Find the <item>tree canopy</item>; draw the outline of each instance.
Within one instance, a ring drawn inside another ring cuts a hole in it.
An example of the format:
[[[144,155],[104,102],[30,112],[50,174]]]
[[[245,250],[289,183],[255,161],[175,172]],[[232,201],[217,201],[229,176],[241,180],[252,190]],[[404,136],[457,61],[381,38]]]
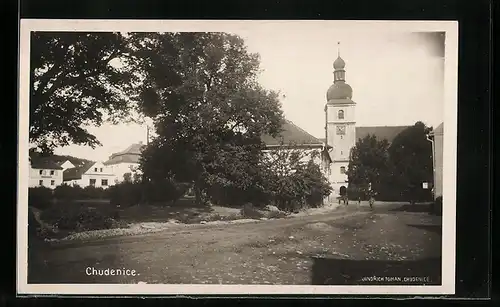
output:
[[[371,183],[375,189],[381,183],[383,178],[387,173],[389,169],[389,157],[388,152],[389,144],[387,140],[379,140],[373,135],[368,135],[362,139],[358,139],[350,154],[350,160],[347,172],[349,184],[358,185],[362,186]]]
[[[409,127],[396,136],[388,150],[393,168],[394,182],[400,186],[410,189],[418,188],[424,182],[433,183],[433,179],[432,144],[427,140],[426,136],[432,129],[432,127],[427,127],[423,122],[416,122],[413,126]]]
[[[407,128],[397,135],[390,144],[385,140],[377,140],[375,136],[371,135],[359,140],[352,150],[349,165],[347,172],[350,184],[363,187],[371,183],[373,188],[383,197],[393,200],[414,200],[420,198],[425,198],[428,193],[421,188],[423,182],[433,183],[432,157],[432,145],[426,138],[427,133],[433,129],[418,121],[412,126]]]
[[[51,151],[56,147],[72,144],[95,146],[100,144],[99,140],[87,130],[84,126],[99,126],[106,120],[116,121],[129,118],[133,107],[131,102],[125,93],[131,88],[130,79],[131,75],[127,69],[128,65],[117,65],[119,59],[126,63],[127,41],[121,33],[71,32],[32,32],[31,40],[30,69],[31,73],[30,94],[30,127],[29,140],[35,147],[44,151]]]
[[[265,133],[275,135],[279,132],[282,122],[282,113],[277,93],[263,89],[257,82],[257,74],[259,70],[259,55],[248,53],[242,39],[237,36],[224,33],[140,33],[132,35],[134,58],[144,75],[143,82],[138,88],[138,99],[144,113],[153,119],[157,136],[144,152],[141,162],[144,177],[149,180],[160,180],[172,177],[179,181],[194,181],[200,192],[209,192],[209,187],[220,185],[227,186],[236,186],[241,189],[247,188],[255,182],[254,176],[261,153],[262,145],[259,137]]]

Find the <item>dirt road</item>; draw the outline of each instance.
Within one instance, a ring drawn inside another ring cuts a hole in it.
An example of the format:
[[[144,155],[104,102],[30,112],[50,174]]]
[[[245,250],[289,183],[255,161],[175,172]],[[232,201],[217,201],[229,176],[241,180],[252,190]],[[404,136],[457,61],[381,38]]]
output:
[[[440,219],[425,213],[398,211],[400,205],[392,204],[378,207],[373,212],[365,206],[350,206],[327,214],[257,222],[249,224],[180,226],[174,229],[131,237],[119,237],[87,242],[66,243],[52,246],[36,247],[31,254],[28,279],[29,283],[183,283],[200,284],[204,283],[229,284],[308,284],[315,283],[314,271],[319,259],[330,259],[349,260],[354,262],[374,260],[385,261],[394,260],[398,262],[441,257]],[[115,269],[115,275],[100,276],[99,272],[106,269]],[[129,275],[119,275],[117,269],[128,272]],[[135,276],[131,275],[135,269]]]

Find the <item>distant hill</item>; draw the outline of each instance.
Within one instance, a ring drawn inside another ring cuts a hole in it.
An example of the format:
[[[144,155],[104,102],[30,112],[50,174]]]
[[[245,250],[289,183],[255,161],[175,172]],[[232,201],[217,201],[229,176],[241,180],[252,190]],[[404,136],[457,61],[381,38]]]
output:
[[[68,160],[76,167],[78,167],[90,162],[95,162],[93,161],[76,157],[68,155],[50,155],[50,156],[45,157],[56,163],[62,163]],[[30,154],[30,158],[34,158],[38,156],[39,156],[39,154],[35,152],[31,152]]]

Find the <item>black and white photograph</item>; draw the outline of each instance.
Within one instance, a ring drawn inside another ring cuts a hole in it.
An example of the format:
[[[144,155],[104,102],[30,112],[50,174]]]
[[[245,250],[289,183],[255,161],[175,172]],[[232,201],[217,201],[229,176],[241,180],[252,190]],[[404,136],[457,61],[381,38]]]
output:
[[[18,294],[453,294],[455,285],[455,219],[457,116],[458,26],[457,22],[411,21],[317,21],[86,20],[20,20],[18,235]]]

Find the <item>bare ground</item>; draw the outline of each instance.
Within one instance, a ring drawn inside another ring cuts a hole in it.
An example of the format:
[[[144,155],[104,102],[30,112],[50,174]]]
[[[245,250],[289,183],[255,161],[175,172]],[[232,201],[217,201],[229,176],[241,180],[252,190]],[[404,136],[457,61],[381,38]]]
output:
[[[343,280],[352,282],[352,277],[360,274],[371,275],[370,271],[354,272],[365,263],[376,260],[387,269],[389,261],[397,263],[411,263],[418,260],[439,259],[441,254],[440,218],[423,213],[392,210],[399,208],[400,204],[384,204],[371,211],[364,203],[360,206],[355,205],[322,214],[243,224],[213,225],[180,225],[164,231],[128,237],[118,237],[86,242],[72,242],[53,244],[31,241],[28,282],[33,283],[179,283],[200,284],[204,283],[227,284],[305,284],[328,283],[328,281],[318,281],[318,270],[325,274],[325,261],[344,261]],[[138,276],[89,276],[84,272],[88,266],[100,269],[122,268],[136,270]],[[336,283],[343,282],[338,277],[320,277]],[[404,274],[419,274],[418,266]],[[331,264],[326,267],[337,267],[340,265]],[[420,272],[430,274],[426,270]]]

